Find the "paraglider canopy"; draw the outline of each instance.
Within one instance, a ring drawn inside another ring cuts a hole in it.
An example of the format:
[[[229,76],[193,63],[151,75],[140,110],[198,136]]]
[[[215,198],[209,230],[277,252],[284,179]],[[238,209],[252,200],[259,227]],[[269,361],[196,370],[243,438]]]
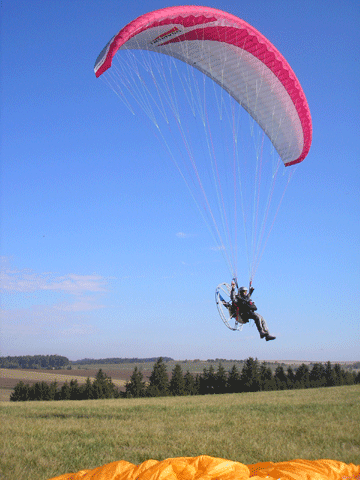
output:
[[[286,167],[301,162],[309,152],[312,136],[311,116],[302,88],[289,64],[277,49],[259,32],[249,24],[235,16],[213,8],[198,6],[177,6],[162,9],[143,15],[130,23],[112,38],[97,58],[94,69],[97,78],[111,66],[113,58],[119,49],[138,49],[159,52],[179,59],[191,65],[211,78],[223,88],[238,102],[243,106],[261,127],[270,139]]]

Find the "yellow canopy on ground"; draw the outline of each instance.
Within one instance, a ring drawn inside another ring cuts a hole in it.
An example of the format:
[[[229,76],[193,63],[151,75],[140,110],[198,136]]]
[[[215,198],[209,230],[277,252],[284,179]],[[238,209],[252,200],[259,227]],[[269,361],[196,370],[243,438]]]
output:
[[[161,461],[149,460],[137,465],[121,460],[90,470],[82,470],[76,473],[68,473],[48,480],[248,480],[259,480],[265,478],[271,480],[360,480],[360,465],[348,464],[339,461],[326,459],[318,460],[307,460],[299,459],[276,463],[270,462],[247,465],[229,460],[202,455],[197,457],[182,457],[172,458]]]

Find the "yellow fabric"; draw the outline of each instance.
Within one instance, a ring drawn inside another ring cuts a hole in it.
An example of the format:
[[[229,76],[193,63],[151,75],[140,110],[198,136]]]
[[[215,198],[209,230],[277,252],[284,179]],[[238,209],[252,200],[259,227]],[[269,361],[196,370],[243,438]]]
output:
[[[76,473],[68,473],[48,480],[249,480],[260,480],[264,478],[271,480],[360,480],[360,465],[348,464],[334,460],[318,460],[314,461],[299,459],[277,463],[269,462],[247,465],[229,460],[202,455],[197,457],[182,457],[172,458],[161,461],[149,460],[137,465],[121,460],[90,470],[82,470]]]
[[[325,459],[313,461],[301,459],[295,460],[275,463],[271,462],[248,465],[250,472],[250,477],[257,476],[261,478],[289,480],[360,480],[360,465],[346,464],[340,461]]]

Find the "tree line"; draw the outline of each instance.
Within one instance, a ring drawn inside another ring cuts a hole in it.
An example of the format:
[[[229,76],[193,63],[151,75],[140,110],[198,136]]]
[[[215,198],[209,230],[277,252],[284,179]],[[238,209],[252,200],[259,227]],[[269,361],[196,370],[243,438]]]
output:
[[[188,371],[183,374],[180,364],[176,364],[169,379],[164,362],[159,358],[155,365],[148,382],[144,382],[142,373],[136,366],[129,381],[126,385],[126,389],[123,396],[128,398],[161,396],[198,395],[232,393],[311,388],[346,385],[352,385],[360,382],[360,373],[346,372],[338,363],[333,366],[328,361],[325,365],[316,362],[310,369],[306,364],[301,364],[295,371],[290,367],[285,371],[283,366],[277,366],[274,373],[265,361],[261,363],[256,359],[249,357],[240,372],[235,363],[230,371],[226,371],[220,362],[216,371],[212,365],[204,369],[202,374],[193,375]]]
[[[82,365],[105,364],[141,363],[149,363],[157,361],[158,357],[142,358],[117,358],[93,359],[87,358],[75,361],[71,361],[66,357],[58,355],[25,355],[23,356],[14,356],[0,357],[0,368],[12,368],[35,369],[55,369],[66,368],[71,369],[72,365],[80,366]],[[173,361],[172,357],[162,357],[166,361]]]
[[[54,400],[81,400],[96,399],[117,398],[121,397],[121,393],[109,377],[100,369],[97,374],[93,382],[88,377],[84,385],[79,385],[78,381],[74,379],[69,382],[65,382],[60,388],[55,380],[49,384],[44,381],[36,383],[32,385],[26,384],[21,381],[15,386],[14,390],[10,396],[10,401],[32,401],[43,400],[47,401]]]
[[[212,365],[204,369],[202,374],[193,375],[188,371],[184,374],[180,364],[175,365],[169,377],[164,359],[160,356],[154,365],[150,376],[146,381],[140,368],[135,367],[129,381],[125,387],[125,391],[120,391],[113,383],[111,379],[100,369],[92,383],[88,377],[84,385],[79,385],[76,379],[58,388],[56,381],[50,384],[42,381],[31,386],[19,381],[10,397],[10,401],[45,400],[77,400],[107,398],[132,398],[233,393],[325,387],[360,384],[360,373],[344,371],[339,364],[332,365],[329,361],[324,365],[320,363],[314,363],[310,369],[306,364],[301,365],[295,370],[290,367],[285,371],[284,366],[277,366],[274,373],[267,364],[251,357],[246,360],[241,372],[235,364],[230,371],[226,371],[220,362],[216,371]]]
[[[0,368],[11,368],[34,369],[56,369],[65,368],[69,366],[70,362],[68,358],[63,356],[57,355],[35,355],[33,356],[27,355],[25,356],[14,356],[0,357]]]

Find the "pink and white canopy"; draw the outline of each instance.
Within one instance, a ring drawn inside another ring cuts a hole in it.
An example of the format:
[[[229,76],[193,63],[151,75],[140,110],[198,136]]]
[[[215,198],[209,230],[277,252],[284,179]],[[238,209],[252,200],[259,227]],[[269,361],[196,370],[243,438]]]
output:
[[[176,58],[193,66],[211,78],[224,89],[245,108],[266,133],[286,166],[301,162],[309,152],[312,138],[312,128],[310,111],[303,91],[299,82],[289,64],[276,48],[260,33],[249,24],[235,16],[213,8],[196,6],[176,6],[158,10],[141,16],[131,22],[116,34],[99,55],[94,68],[97,78],[111,66],[112,60],[117,51],[123,49],[138,49],[159,52]]]

